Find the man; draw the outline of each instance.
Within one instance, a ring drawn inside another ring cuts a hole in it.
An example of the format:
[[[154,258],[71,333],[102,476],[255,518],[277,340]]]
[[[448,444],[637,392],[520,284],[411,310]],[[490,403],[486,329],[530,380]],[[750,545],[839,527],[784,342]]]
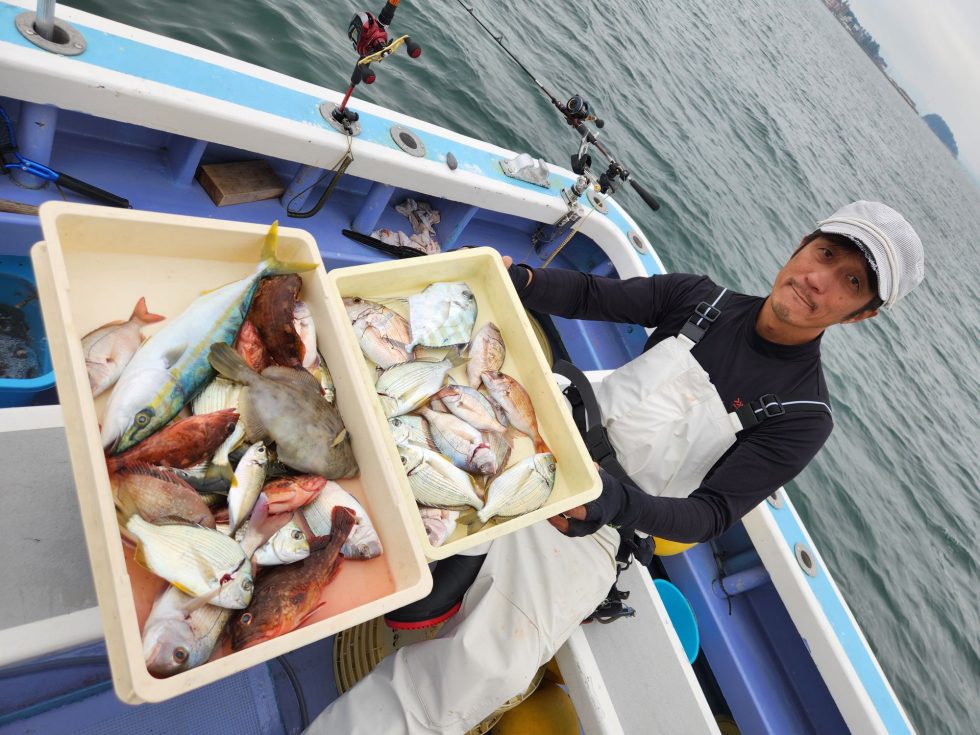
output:
[[[494,541],[460,609],[434,640],[400,650],[325,711],[309,732],[380,733],[464,733],[525,687],[533,675],[605,596],[614,579],[619,536],[607,523],[675,541],[704,541],[718,536],[771,493],[798,474],[824,443],[832,428],[829,399],[820,364],[819,341],[826,327],[870,319],[913,289],[923,278],[922,245],[913,229],[896,211],[876,202],[854,202],[818,224],[776,276],[768,298],[730,293],[703,277],[680,274],[621,280],[510,265],[510,275],[526,307],[565,317],[627,322],[655,328],[641,355],[608,376],[598,391],[603,421],[616,462],[627,477],[602,473],[603,491],[596,501]]]

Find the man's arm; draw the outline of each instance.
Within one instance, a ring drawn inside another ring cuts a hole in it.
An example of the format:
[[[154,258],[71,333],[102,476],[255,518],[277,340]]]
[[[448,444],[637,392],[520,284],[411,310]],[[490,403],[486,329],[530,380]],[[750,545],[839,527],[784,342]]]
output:
[[[599,277],[571,270],[555,269],[533,269],[523,265],[511,265],[508,272],[524,305],[532,310],[569,318],[637,324],[648,327],[657,326],[664,315],[693,288],[708,281],[705,277],[682,274],[663,275],[625,279]]]
[[[685,543],[707,541],[722,534],[765,498],[797,475],[815,455],[830,434],[832,422],[826,414],[815,412],[813,416],[796,414],[793,419],[771,420],[737,442],[716,465],[699,488],[686,498],[653,497],[640,489],[602,472],[603,488],[601,497],[584,506],[584,520],[569,520],[569,535],[584,535],[594,532],[607,523],[636,529],[662,538]],[[560,521],[554,524],[562,530]]]

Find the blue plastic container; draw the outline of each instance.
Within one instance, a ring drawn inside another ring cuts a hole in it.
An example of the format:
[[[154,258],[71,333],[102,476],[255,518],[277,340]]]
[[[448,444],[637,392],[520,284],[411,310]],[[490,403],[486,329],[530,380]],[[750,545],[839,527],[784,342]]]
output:
[[[692,608],[687,599],[679,589],[671,583],[662,579],[655,579],[654,584],[666,609],[668,616],[686,654],[690,663],[693,664],[699,652],[700,639],[697,621]]]
[[[29,257],[15,256],[0,256],[0,304],[11,306],[22,304],[21,308],[28,326],[30,343],[37,355],[39,366],[37,377],[21,379],[0,378],[0,408],[32,405],[48,397],[54,403],[53,391],[55,379],[42,319],[39,301],[36,297],[35,280]],[[41,395],[50,390],[47,396]]]

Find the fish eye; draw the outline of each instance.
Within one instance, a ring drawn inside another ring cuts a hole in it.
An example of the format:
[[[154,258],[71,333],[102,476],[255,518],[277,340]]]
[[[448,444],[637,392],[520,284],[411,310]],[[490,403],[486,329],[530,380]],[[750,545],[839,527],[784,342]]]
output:
[[[149,422],[153,412],[148,409],[144,409],[137,413],[134,419],[135,424],[139,427],[145,427]]]
[[[253,583],[251,579],[247,578],[242,581],[242,589],[247,592],[252,591],[253,587]]]
[[[291,534],[291,537],[295,540],[301,540],[303,537],[303,533],[302,531],[298,529],[294,529]]]
[[[253,621],[253,617],[251,613],[246,612],[241,615],[240,619],[239,619],[241,623],[245,625],[249,625]]]
[[[173,659],[175,663],[179,664],[183,664],[187,661],[189,657],[189,653],[186,648],[182,647],[176,647],[173,652]]]

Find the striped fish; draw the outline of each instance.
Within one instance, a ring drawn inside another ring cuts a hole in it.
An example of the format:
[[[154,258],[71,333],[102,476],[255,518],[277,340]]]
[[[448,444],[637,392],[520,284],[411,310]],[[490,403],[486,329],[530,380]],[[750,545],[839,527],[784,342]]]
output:
[[[381,397],[383,407],[388,418],[399,416],[410,412],[418,408],[443,386],[446,376],[451,369],[462,362],[457,358],[438,361],[428,360],[417,360],[394,365],[383,372],[376,382],[376,391]]]
[[[472,476],[456,467],[446,458],[434,451],[412,445],[401,445],[398,449],[414,495],[418,503],[425,506],[454,509],[466,505],[479,509],[484,505]]]
[[[469,343],[477,314],[477,303],[474,294],[465,282],[455,283],[434,283],[418,294],[408,297],[411,341],[404,347],[410,354],[416,345],[437,348]]]
[[[480,521],[485,523],[493,516],[514,516],[529,512],[542,506],[548,498],[554,485],[556,470],[555,460],[553,454],[545,452],[532,455],[503,472],[488,485],[486,505],[476,513]]]

